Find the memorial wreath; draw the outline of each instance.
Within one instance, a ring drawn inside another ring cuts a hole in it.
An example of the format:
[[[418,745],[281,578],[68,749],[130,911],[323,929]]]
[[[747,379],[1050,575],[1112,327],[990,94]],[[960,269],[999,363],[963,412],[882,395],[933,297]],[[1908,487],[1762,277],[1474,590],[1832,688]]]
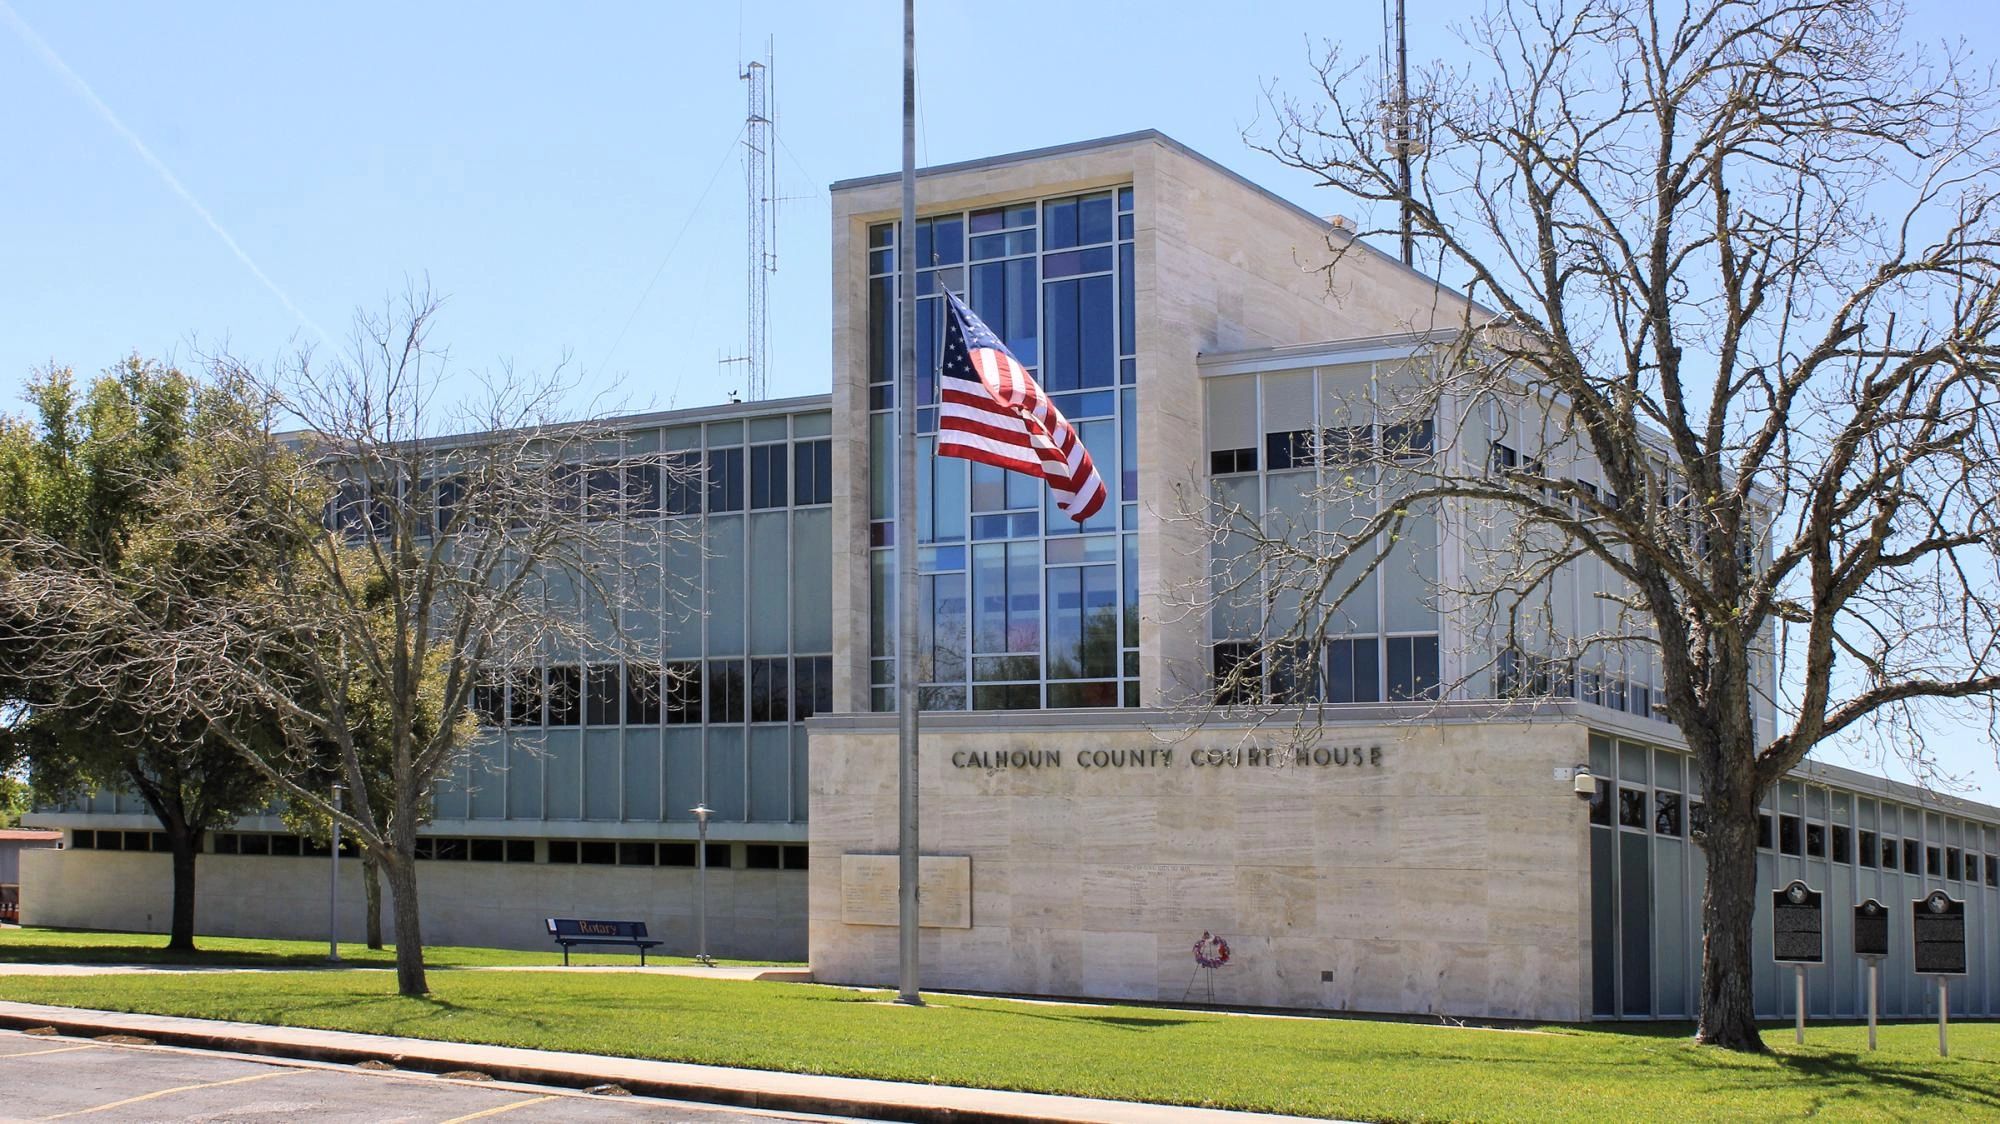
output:
[[[1193,946],[1194,957],[1197,965],[1203,968],[1213,969],[1226,965],[1230,958],[1230,947],[1223,937],[1204,931],[1201,938]]]

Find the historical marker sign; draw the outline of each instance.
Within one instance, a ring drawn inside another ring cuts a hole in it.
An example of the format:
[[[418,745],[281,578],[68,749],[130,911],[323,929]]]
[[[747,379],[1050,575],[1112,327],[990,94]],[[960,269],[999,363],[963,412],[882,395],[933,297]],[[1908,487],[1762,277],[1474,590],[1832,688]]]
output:
[[[1955,900],[1942,890],[1936,890],[1925,897],[1912,902],[1913,921],[1912,932],[1914,971],[1920,975],[1966,975],[1965,920],[1964,902]]]
[[[1872,898],[1854,907],[1853,930],[1854,953],[1861,957],[1887,957],[1889,945],[1889,911],[1879,902]]]
[[[1779,963],[1818,964],[1823,962],[1822,921],[1822,894],[1813,890],[1803,881],[1795,880],[1773,894],[1773,943],[1774,957]]]

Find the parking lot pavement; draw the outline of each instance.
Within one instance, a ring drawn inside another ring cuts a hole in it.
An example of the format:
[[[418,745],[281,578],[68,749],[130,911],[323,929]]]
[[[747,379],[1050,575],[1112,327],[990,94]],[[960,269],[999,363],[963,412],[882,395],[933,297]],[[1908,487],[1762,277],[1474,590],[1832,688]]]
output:
[[[591,1095],[568,1090],[495,1082],[484,1082],[311,1063],[274,1062],[246,1056],[0,1031],[0,1121],[73,1120],[86,1124],[162,1121],[205,1121],[424,1122],[428,1124],[504,1118],[506,1124],[680,1120],[708,1124],[767,1124],[774,1120],[828,1120],[834,1118],[775,1114],[639,1097]]]

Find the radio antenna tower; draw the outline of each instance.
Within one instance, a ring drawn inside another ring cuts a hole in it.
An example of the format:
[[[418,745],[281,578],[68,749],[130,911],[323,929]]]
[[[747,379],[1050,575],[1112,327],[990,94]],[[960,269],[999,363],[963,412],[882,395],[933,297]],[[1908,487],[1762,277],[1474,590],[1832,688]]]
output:
[[[1405,0],[1384,0],[1384,85],[1390,89],[1383,103],[1383,126],[1388,147],[1396,158],[1398,187],[1406,200],[1412,192],[1412,157],[1424,151],[1414,126],[1408,80]],[[1399,206],[1399,240],[1402,261],[1407,265],[1414,265],[1414,245],[1410,205],[1406,202]]]
[[[746,362],[747,366],[747,401],[761,401],[767,397],[769,338],[768,296],[770,275],[776,271],[774,206],[776,201],[772,109],[770,95],[771,41],[767,40],[767,61],[750,61],[738,76],[747,83],[748,109],[744,133],[744,158],[747,212],[747,276],[748,292]]]

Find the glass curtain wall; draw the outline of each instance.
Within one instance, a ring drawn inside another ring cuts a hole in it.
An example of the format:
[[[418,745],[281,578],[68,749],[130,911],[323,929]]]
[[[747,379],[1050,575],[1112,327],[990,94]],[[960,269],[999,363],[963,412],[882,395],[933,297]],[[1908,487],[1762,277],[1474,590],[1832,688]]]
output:
[[[1259,532],[1274,537],[1349,535],[1414,479],[1436,454],[1434,420],[1402,416],[1381,385],[1398,374],[1392,364],[1362,363],[1207,378],[1207,464],[1213,496],[1222,509],[1260,520]],[[1355,592],[1327,613],[1329,641],[1320,652],[1302,656],[1310,673],[1290,664],[1259,669],[1269,698],[1306,698],[1333,704],[1371,704],[1436,698],[1440,689],[1440,628],[1437,608],[1438,522],[1433,510],[1414,510],[1396,544],[1378,541],[1388,560],[1366,577],[1357,557],[1327,587]],[[1221,517],[1240,528],[1222,536],[1210,552],[1215,599],[1209,610],[1213,668],[1217,678],[1259,655],[1266,629],[1291,630],[1299,616],[1299,580],[1274,584],[1261,567],[1252,537],[1234,515]]]
[[[933,711],[1138,706],[1136,355],[1133,270],[1134,198],[1129,187],[932,216],[917,223],[918,544],[921,612],[917,658],[924,708]],[[938,371],[947,290],[960,296],[1004,341],[1074,425],[1111,493],[1111,502],[1080,527],[1059,510],[1041,480],[936,454]],[[894,709],[895,571],[894,553],[897,331],[897,267],[894,223],[870,229],[868,286],[871,471],[871,706],[879,712]]]

